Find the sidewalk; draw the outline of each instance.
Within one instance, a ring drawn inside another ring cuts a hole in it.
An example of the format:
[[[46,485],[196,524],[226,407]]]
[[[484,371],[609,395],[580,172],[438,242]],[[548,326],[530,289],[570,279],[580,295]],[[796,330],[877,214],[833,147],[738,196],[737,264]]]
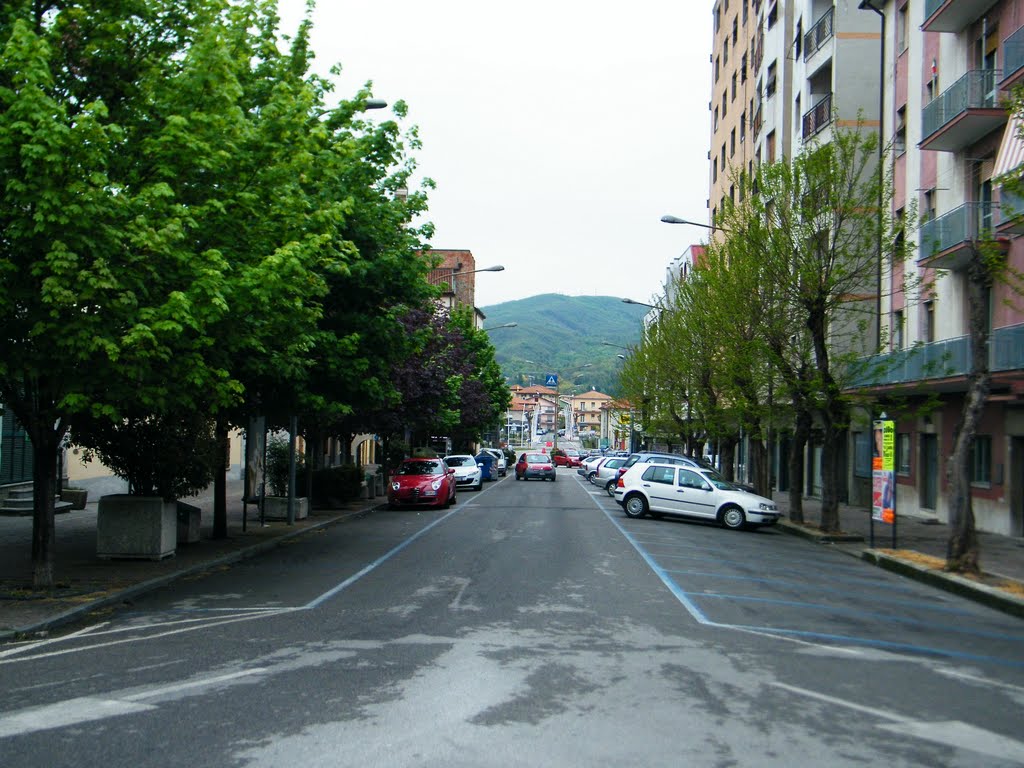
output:
[[[75,510],[55,516],[56,548],[54,562],[55,590],[44,596],[37,596],[30,590],[32,573],[31,552],[32,517],[0,517],[0,640],[23,634],[40,632],[70,621],[99,608],[118,603],[182,577],[251,557],[279,545],[285,540],[370,511],[384,501],[381,497],[349,503],[340,509],[312,510],[307,518],[289,526],[286,522],[270,521],[261,527],[256,506],[249,504],[246,531],[242,531],[242,481],[229,481],[227,490],[228,539],[212,540],[213,506],[212,488],[203,496],[184,500],[202,509],[200,542],[178,545],[175,555],[160,561],[140,560],[101,560],[96,555],[96,523],[98,495],[90,499],[84,510]]]
[[[312,511],[309,517],[290,526],[283,522],[270,522],[260,527],[255,507],[250,504],[247,531],[242,531],[241,481],[228,482],[228,539],[211,539],[213,498],[210,494],[186,501],[202,508],[201,541],[178,546],[176,556],[159,561],[137,560],[101,560],[96,557],[96,499],[91,500],[85,510],[73,511],[56,517],[55,590],[42,597],[31,592],[31,517],[0,517],[0,640],[43,631],[183,577],[257,555],[298,535],[369,512],[384,502],[382,498],[352,502],[341,509]],[[869,548],[869,515],[864,509],[842,506],[840,510],[842,536],[824,536],[815,527],[820,518],[820,502],[804,499],[804,516],[808,526],[796,526],[783,518],[780,529],[950,591],[1024,618],[1024,539],[979,533],[981,564],[985,574],[981,580],[971,580],[914,562],[907,550],[944,561],[949,529],[946,525],[905,516],[898,519],[896,552],[892,554],[892,528],[875,524],[875,548]],[[784,513],[788,510],[788,496],[776,493],[775,499]]]
[[[893,543],[893,526],[874,522],[874,546],[871,548],[871,523],[869,511],[864,508],[840,505],[840,519],[841,535],[824,535],[818,529],[821,509],[820,500],[803,499],[804,526],[796,526],[788,520],[789,503],[788,494],[774,493],[773,498],[785,516],[780,522],[781,528],[787,532],[830,546],[898,573],[986,604],[993,608],[1024,618],[1024,538],[978,532],[980,565],[984,575],[979,579],[971,579],[943,571],[950,532],[949,526],[932,518],[903,515],[897,518],[895,547]]]

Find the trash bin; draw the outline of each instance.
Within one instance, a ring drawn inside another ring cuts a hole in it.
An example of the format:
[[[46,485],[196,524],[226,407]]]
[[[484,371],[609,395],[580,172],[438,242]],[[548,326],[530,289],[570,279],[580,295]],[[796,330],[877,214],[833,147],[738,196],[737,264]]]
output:
[[[494,479],[493,466],[495,461],[493,456],[485,452],[480,452],[475,458],[477,464],[481,469],[481,479],[487,481]]]

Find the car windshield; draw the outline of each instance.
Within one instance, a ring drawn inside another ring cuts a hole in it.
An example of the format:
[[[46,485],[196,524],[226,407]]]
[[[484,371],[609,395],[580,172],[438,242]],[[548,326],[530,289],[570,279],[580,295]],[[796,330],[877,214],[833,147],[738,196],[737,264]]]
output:
[[[417,476],[442,474],[443,470],[440,461],[418,461],[414,462],[406,462],[398,467],[397,474],[402,475],[413,475]]]
[[[712,469],[705,469],[700,473],[719,490],[742,490],[727,480],[716,471]]]
[[[543,454],[528,454],[526,458],[528,463],[546,463],[550,461],[547,456]]]
[[[476,461],[473,457],[467,456],[451,456],[445,458],[445,462],[451,467],[464,466],[476,466]]]

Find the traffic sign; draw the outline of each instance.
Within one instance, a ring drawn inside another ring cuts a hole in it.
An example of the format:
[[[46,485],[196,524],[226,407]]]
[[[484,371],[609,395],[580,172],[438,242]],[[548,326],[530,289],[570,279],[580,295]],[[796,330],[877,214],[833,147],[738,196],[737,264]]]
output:
[[[558,378],[557,374],[547,374],[545,380],[545,386],[550,387],[557,387],[558,383]]]

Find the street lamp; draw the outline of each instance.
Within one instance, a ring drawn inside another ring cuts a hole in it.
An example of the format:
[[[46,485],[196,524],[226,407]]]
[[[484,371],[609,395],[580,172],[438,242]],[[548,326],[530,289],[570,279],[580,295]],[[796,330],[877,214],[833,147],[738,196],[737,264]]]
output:
[[[454,280],[457,275],[466,275],[484,272],[497,272],[504,271],[505,267],[502,265],[496,265],[492,266],[463,272],[460,266],[453,267],[447,274],[443,274],[428,282],[432,285],[438,284],[444,280],[451,279],[452,292],[454,292]]]
[[[518,322],[510,322],[494,326],[483,328],[481,329],[485,332],[488,332],[494,330],[505,328],[509,328],[518,327]]]
[[[643,306],[659,311],[663,311],[663,307],[643,302],[638,301],[628,298],[623,298],[622,302],[627,304]]]
[[[716,230],[724,232],[728,232],[728,230],[719,226],[705,224],[680,218],[675,216],[666,214],[659,219],[664,223],[690,225],[705,228],[714,231]]]

